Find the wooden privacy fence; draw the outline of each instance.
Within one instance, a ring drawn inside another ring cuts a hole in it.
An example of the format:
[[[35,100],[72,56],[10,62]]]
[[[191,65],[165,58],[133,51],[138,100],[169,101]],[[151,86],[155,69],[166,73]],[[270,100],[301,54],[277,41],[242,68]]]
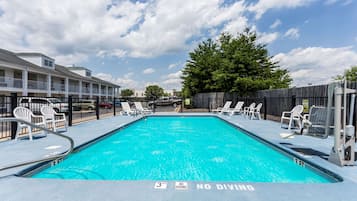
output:
[[[305,87],[282,89],[268,90],[264,90],[258,91],[250,96],[241,96],[237,93],[214,92],[206,93],[200,93],[195,95],[192,99],[192,103],[194,108],[206,108],[210,110],[219,107],[223,106],[226,101],[232,101],[231,107],[234,107],[238,101],[244,101],[244,106],[248,106],[251,102],[259,103],[263,103],[263,106],[261,110],[265,117],[269,115],[280,117],[283,111],[290,111],[294,106],[299,104],[304,105],[304,113],[308,113],[308,109],[313,105],[318,106],[327,106],[328,98],[328,85],[320,85],[316,86],[309,86]],[[349,82],[347,85],[348,88],[355,89],[357,88],[357,82]],[[349,106],[350,102],[349,95],[347,98],[347,105]],[[347,112],[349,112],[349,107],[347,107]],[[354,115],[356,116],[356,111]]]

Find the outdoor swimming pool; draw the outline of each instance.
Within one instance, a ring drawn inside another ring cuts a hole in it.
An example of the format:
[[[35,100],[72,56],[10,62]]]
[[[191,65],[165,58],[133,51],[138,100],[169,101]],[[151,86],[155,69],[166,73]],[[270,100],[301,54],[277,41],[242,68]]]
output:
[[[237,128],[216,117],[187,117],[146,117],[82,150],[72,154],[61,163],[43,170],[31,177],[38,178],[72,179],[109,180],[175,180],[198,181],[229,181],[252,182],[275,182],[298,183],[322,183],[337,182],[334,178],[312,168],[301,160],[297,160],[269,145],[258,140]]]

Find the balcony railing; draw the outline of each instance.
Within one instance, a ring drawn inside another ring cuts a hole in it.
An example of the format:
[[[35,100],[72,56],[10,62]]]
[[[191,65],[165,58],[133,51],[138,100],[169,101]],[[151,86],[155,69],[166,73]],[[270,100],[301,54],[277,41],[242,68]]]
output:
[[[28,88],[31,89],[42,90],[46,90],[47,88],[47,82],[43,81],[28,80]]]
[[[65,85],[61,83],[52,83],[51,88],[52,91],[63,91],[61,92],[65,91]]]
[[[90,93],[90,88],[82,87],[82,93]]]
[[[0,87],[15,88],[21,88],[23,87],[22,83],[22,79],[20,79],[9,77],[0,77]]]
[[[93,94],[98,94],[99,92],[98,88],[93,88],[92,91],[93,89]]]
[[[77,92],[78,94],[79,90],[79,86],[77,85],[69,85],[69,92]]]

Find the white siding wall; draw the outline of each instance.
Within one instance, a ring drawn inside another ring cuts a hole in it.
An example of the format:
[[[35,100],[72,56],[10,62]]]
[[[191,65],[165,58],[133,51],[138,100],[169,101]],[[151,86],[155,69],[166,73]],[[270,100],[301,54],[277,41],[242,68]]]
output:
[[[37,55],[37,57],[23,56],[18,56],[25,60],[30,62],[39,66],[43,66],[42,63],[42,57],[38,57]]]

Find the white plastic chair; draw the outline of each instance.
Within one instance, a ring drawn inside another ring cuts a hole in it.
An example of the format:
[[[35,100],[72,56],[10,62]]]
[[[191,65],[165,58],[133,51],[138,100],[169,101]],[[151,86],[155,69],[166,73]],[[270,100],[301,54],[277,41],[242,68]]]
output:
[[[302,126],[301,119],[303,118],[301,114],[303,111],[303,105],[297,105],[290,111],[285,111],[282,113],[281,120],[281,127],[283,127],[284,120],[288,120],[289,121],[288,128],[290,131],[293,123],[293,122],[297,122],[298,124],[298,128],[301,129],[301,124]]]
[[[232,103],[232,101],[226,101],[225,106],[224,104],[223,108],[219,107],[215,109],[212,110],[212,112],[218,112],[223,113],[221,112],[229,110],[230,106]]]
[[[50,123],[52,124],[52,128],[55,133],[57,129],[56,124],[57,123],[63,122],[65,127],[66,132],[68,128],[68,126],[67,121],[65,116],[66,115],[62,113],[58,113],[52,108],[54,107],[48,106],[42,106],[40,110],[42,115],[43,115],[45,119],[46,125]],[[55,117],[61,117],[59,118],[55,119],[57,118]]]
[[[127,102],[121,102],[122,109],[121,114],[122,115],[136,115],[137,113],[136,111],[131,109],[129,103]]]
[[[243,113],[245,116],[249,115],[249,112],[255,108],[256,103],[252,102],[254,103],[251,103],[248,107],[244,107]]]
[[[144,108],[141,103],[142,102],[134,102],[136,110],[140,113],[144,114],[148,114],[152,113],[152,110],[148,109],[149,108]]]
[[[259,103],[256,107],[250,110],[249,113],[250,119],[252,119],[256,118],[260,120],[261,120],[261,118],[260,111],[262,107],[262,103]]]
[[[237,102],[236,106],[232,109],[230,111],[231,114],[229,115],[235,115],[233,114],[237,113],[239,114],[243,112],[243,108],[244,102],[242,101],[238,101],[240,102]]]
[[[34,115],[30,109],[23,107],[16,107],[13,112],[15,118],[21,119],[25,121],[29,122],[36,125],[46,127],[46,124],[44,116],[38,115]],[[18,122],[17,125],[17,130],[15,138],[15,140],[17,140],[21,131],[23,128],[27,128],[28,132],[29,138],[32,142],[33,139],[32,134],[32,129],[30,125],[25,124]],[[36,123],[32,121],[34,119],[38,118],[40,121]]]

